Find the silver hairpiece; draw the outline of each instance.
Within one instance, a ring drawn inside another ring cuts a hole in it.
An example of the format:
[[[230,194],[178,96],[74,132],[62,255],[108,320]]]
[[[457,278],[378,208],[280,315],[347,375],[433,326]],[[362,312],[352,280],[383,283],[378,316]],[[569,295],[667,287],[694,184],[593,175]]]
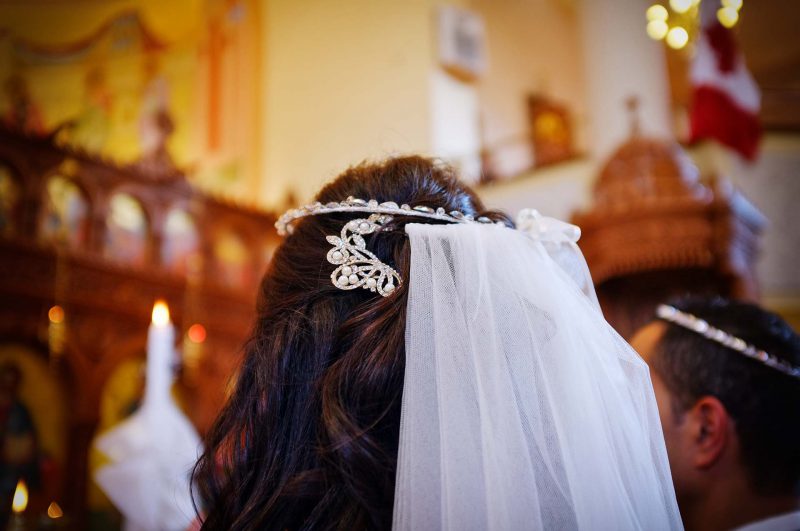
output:
[[[694,332],[710,340],[734,350],[747,357],[755,360],[792,377],[800,378],[800,367],[796,367],[748,343],[741,339],[711,325],[706,321],[690,313],[683,312],[672,306],[662,304],[657,307],[656,314],[659,318],[678,325]]]
[[[327,235],[326,240],[334,246],[327,254],[327,261],[338,266],[331,274],[331,281],[338,289],[349,290],[360,287],[378,293],[383,297],[390,296],[402,283],[402,279],[394,269],[380,261],[375,255],[366,249],[366,243],[363,236],[378,231],[395,216],[409,216],[455,223],[464,223],[475,222],[491,224],[492,220],[486,217],[475,218],[458,211],[447,212],[442,208],[402,205],[390,201],[381,203],[376,200],[367,201],[350,196],[345,201],[323,204],[318,202],[288,211],[279,218],[275,224],[278,234],[284,236],[293,232],[293,222],[307,216],[346,212],[362,212],[372,214],[366,219],[355,219],[348,222],[342,229],[340,236]]]
[[[393,293],[396,287],[402,284],[401,277],[393,268],[383,263],[372,253],[366,249],[366,243],[363,236],[380,230],[382,226],[391,221],[393,217],[383,214],[373,214],[366,219],[355,219],[350,221],[342,228],[340,237],[330,235],[326,237],[327,241],[334,246],[327,254],[327,261],[338,266],[331,274],[331,281],[338,289],[349,290],[361,287],[380,294],[385,297]]]
[[[309,216],[336,213],[362,212],[371,214],[368,218],[351,220],[342,228],[340,236],[327,235],[326,240],[334,246],[327,254],[327,261],[338,266],[331,275],[331,281],[338,289],[349,290],[360,287],[387,297],[402,283],[402,279],[394,269],[380,261],[374,254],[367,250],[363,236],[378,231],[396,216],[406,216],[436,220],[451,223],[476,223],[505,225],[502,221],[495,222],[484,216],[476,218],[456,210],[447,213],[444,208],[438,207],[399,205],[392,201],[380,203],[376,200],[363,200],[350,196],[345,201],[323,204],[318,202],[288,211],[281,216],[275,224],[278,234],[284,236],[293,232],[293,224],[296,220]],[[580,236],[580,228],[551,218],[542,216],[535,210],[527,209],[520,212],[517,222],[520,229],[536,240],[558,242],[576,242]]]

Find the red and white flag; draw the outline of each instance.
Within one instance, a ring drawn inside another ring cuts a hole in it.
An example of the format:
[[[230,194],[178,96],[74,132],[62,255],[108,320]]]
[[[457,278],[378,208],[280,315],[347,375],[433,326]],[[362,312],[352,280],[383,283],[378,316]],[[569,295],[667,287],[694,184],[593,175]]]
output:
[[[760,93],[757,85],[747,69],[742,56],[737,49],[734,34],[717,20],[716,13],[718,2],[711,0],[701,2],[701,32],[696,45],[696,53],[691,66],[690,77],[693,90],[690,118],[690,143],[711,137],[736,151],[748,160],[755,160],[761,133],[759,117],[760,103]]]

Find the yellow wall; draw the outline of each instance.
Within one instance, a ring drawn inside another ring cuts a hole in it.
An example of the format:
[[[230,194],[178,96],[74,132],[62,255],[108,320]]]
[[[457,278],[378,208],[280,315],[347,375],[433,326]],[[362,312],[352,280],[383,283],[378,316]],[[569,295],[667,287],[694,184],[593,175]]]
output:
[[[579,144],[583,143],[583,118],[586,110],[580,28],[576,6],[565,2],[534,0],[473,0],[473,6],[485,19],[488,53],[488,70],[478,84],[480,97],[484,140],[490,149],[511,139],[521,139],[529,132],[527,96],[536,92],[567,105],[573,114]]]
[[[157,35],[170,43],[181,41],[197,32],[203,20],[203,10],[204,0],[105,0],[100,2],[89,0],[72,0],[68,2],[48,2],[44,5],[34,6],[32,2],[18,2],[0,3],[0,26],[4,26],[15,36],[38,43],[57,44],[65,44],[86,38],[91,32],[125,11],[137,11],[142,17],[144,23]],[[5,24],[8,20],[14,24]]]
[[[262,118],[264,174],[260,198],[265,205],[279,209],[290,191],[300,203],[309,200],[319,187],[349,165],[366,158],[379,158],[395,153],[413,151],[451,157],[459,164],[467,163],[480,149],[478,137],[459,124],[471,124],[482,119],[484,141],[490,147],[507,138],[525,136],[527,128],[526,94],[538,90],[568,104],[580,122],[585,110],[579,28],[574,6],[555,1],[425,0],[349,0],[343,3],[326,0],[264,0],[262,45],[264,81]],[[436,57],[436,6],[442,3],[455,4],[477,11],[486,21],[489,70],[477,81],[461,85],[439,69]],[[472,100],[479,100],[479,108],[461,109]]]
[[[429,0],[355,0],[344,2],[325,0],[265,0],[263,15],[264,100],[262,122],[264,129],[263,152],[265,175],[262,186],[262,201],[269,206],[280,206],[288,191],[293,191],[300,201],[308,200],[321,185],[349,165],[362,159],[380,157],[396,152],[427,151],[429,143],[429,78],[432,61],[432,10]]]

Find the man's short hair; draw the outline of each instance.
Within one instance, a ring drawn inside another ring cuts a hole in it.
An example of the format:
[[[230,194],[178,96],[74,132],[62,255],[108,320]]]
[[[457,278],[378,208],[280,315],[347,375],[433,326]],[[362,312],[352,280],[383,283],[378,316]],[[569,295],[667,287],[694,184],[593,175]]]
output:
[[[673,411],[681,414],[703,396],[714,396],[723,404],[735,424],[735,429],[740,442],[743,464],[753,489],[761,495],[777,495],[796,494],[800,488],[800,379],[787,375],[678,325],[666,322],[666,329],[655,350],[651,365],[674,396]],[[713,326],[741,339],[794,366],[800,366],[800,336],[781,318],[752,304],[716,298],[710,299],[690,298],[671,303],[677,309],[705,320]]]

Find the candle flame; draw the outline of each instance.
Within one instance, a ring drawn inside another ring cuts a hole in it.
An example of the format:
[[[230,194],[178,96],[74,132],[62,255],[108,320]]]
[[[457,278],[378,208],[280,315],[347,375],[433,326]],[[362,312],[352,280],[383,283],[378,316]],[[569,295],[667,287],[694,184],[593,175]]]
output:
[[[152,323],[157,326],[164,326],[168,324],[170,320],[169,309],[165,301],[161,300],[157,300],[153,307],[152,314]]]
[[[52,519],[57,519],[63,517],[63,512],[60,506],[54,501],[48,506],[47,513],[48,517]]]
[[[20,514],[24,512],[28,504],[28,490],[24,480],[19,480],[14,493],[12,504],[12,511],[16,514]]]

